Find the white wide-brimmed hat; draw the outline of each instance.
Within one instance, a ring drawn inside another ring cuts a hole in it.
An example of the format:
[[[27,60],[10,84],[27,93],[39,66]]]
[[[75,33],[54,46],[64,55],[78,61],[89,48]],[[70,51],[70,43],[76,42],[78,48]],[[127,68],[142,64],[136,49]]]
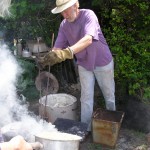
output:
[[[61,12],[75,4],[77,1],[78,0],[56,0],[56,7],[50,11],[54,14],[61,13]]]

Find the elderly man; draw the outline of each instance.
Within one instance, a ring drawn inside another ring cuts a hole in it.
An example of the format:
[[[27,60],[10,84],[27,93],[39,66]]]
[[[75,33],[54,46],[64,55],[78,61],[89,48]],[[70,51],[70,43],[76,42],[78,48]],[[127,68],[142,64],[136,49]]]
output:
[[[87,131],[91,131],[91,119],[93,111],[94,95],[94,89],[95,79],[96,79],[103,94],[105,101],[106,109],[111,110],[116,110],[115,101],[114,67],[113,58],[111,52],[103,34],[100,26],[97,17],[93,11],[88,9],[79,9],[79,4],[78,0],[56,0],[56,7],[52,11],[53,14],[61,13],[64,19],[61,22],[57,38],[55,42],[54,47],[48,54],[43,57],[37,59],[37,64],[38,62],[39,67],[44,67],[47,65],[51,66],[57,63],[59,63],[68,59],[73,59],[74,55],[75,55],[77,62],[79,75],[81,86],[81,99],[80,97],[81,105],[81,122],[85,122],[89,125]]]

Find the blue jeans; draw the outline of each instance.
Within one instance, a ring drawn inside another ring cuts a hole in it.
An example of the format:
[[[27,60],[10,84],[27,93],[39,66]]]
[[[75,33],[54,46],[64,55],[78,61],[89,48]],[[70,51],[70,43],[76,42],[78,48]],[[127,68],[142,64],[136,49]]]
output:
[[[89,71],[82,67],[83,66],[78,66],[78,69],[81,86],[81,99],[80,97],[81,105],[81,122],[87,123],[89,125],[87,130],[90,131],[91,129],[91,120],[93,112],[94,96],[94,91],[95,79],[96,79],[101,90],[103,94],[105,101],[107,111],[108,110],[116,110],[115,101],[115,91],[114,72],[114,66],[113,59],[109,64],[103,67],[96,67],[93,71]]]

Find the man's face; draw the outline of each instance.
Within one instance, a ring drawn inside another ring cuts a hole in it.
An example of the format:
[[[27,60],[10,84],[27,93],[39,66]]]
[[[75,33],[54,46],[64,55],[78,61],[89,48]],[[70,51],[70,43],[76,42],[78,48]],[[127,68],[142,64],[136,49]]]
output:
[[[76,19],[77,15],[77,7],[74,5],[68,8],[62,12],[61,13],[61,14],[64,18],[65,19],[69,22],[72,22]]]

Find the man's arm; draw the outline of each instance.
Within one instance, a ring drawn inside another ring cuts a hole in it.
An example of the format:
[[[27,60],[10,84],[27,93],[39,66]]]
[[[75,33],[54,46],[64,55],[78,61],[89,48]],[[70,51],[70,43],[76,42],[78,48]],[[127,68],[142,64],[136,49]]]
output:
[[[90,35],[86,35],[75,44],[71,46],[70,47],[71,51],[72,49],[74,54],[75,54],[83,50],[87,47],[92,44],[92,36]]]
[[[54,64],[61,63],[61,62],[66,60],[67,59],[73,59],[73,55],[83,50],[87,47],[92,43],[92,37],[91,35],[87,35],[85,36],[75,44],[62,50],[62,49],[54,47],[50,52],[43,57],[39,58],[36,59],[37,66],[41,69],[42,69],[46,66],[48,65],[53,66]]]
[[[75,44],[69,47],[73,52],[75,54],[83,50],[91,44],[92,44],[92,36],[90,35],[86,35]],[[55,47],[51,50],[60,50],[62,49],[58,48]]]

